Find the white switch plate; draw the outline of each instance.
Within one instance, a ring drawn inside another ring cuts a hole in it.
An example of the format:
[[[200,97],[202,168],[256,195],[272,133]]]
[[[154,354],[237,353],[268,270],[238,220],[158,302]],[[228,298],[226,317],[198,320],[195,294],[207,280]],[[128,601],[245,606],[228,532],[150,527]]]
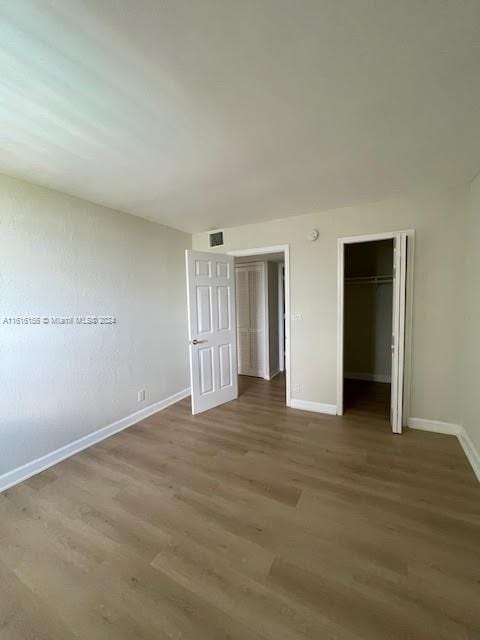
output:
[[[138,393],[138,402],[142,402],[145,401],[146,395],[146,394],[145,390],[140,390]]]
[[[302,318],[302,314],[300,313],[295,313],[293,317],[297,320],[301,320]]]

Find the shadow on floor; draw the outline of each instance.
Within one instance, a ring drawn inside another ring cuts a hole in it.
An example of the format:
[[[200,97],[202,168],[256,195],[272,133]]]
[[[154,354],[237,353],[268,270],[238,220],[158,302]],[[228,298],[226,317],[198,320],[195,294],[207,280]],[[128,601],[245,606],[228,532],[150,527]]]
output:
[[[344,379],[344,412],[373,415],[386,418],[389,418],[390,412],[390,405],[391,385],[388,383],[383,383],[359,380]]]

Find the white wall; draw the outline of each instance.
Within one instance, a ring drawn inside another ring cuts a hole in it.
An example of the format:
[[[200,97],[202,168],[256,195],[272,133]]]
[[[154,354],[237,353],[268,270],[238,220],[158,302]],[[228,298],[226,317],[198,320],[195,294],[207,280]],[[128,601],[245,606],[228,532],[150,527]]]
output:
[[[411,416],[458,423],[459,408],[458,377],[460,367],[459,342],[460,305],[463,301],[460,283],[463,277],[464,223],[467,189],[460,188],[437,193],[423,193],[415,196],[388,200],[251,225],[225,229],[225,245],[221,251],[285,244],[289,243],[291,248],[291,316],[301,313],[302,319],[292,318],[291,353],[292,369],[292,386],[300,385],[300,392],[292,395],[301,399],[330,404],[336,404],[337,268],[337,237],[413,228],[416,232],[415,263]],[[208,250],[207,233],[193,235],[194,248]],[[305,236],[312,227],[318,228],[320,236],[317,242],[309,242]]]
[[[476,177],[470,188],[467,212],[465,262],[464,282],[465,302],[465,321],[463,335],[463,354],[461,374],[461,384],[456,385],[462,392],[462,423],[480,455],[480,410],[479,401],[480,379],[480,176]]]
[[[191,243],[191,236],[150,222],[4,176],[0,178],[0,475],[188,387],[186,307],[184,251]],[[110,326],[10,326],[2,323],[6,316],[53,316],[106,315],[116,316],[118,324]],[[137,403],[137,391],[146,389],[146,402]]]

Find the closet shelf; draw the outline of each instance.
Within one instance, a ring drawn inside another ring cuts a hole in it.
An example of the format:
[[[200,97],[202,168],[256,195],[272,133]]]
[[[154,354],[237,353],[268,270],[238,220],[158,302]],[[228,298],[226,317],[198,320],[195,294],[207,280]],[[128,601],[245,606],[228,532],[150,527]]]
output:
[[[349,284],[367,284],[371,283],[376,284],[384,284],[393,283],[393,275],[376,275],[374,276],[345,277],[345,282]]]

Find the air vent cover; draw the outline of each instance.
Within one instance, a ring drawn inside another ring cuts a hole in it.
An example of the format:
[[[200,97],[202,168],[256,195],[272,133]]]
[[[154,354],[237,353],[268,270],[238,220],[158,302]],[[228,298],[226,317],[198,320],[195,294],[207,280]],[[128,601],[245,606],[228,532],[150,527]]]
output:
[[[223,231],[214,231],[216,232],[211,232],[209,235],[209,246],[211,247],[222,246],[224,243],[223,235]]]

